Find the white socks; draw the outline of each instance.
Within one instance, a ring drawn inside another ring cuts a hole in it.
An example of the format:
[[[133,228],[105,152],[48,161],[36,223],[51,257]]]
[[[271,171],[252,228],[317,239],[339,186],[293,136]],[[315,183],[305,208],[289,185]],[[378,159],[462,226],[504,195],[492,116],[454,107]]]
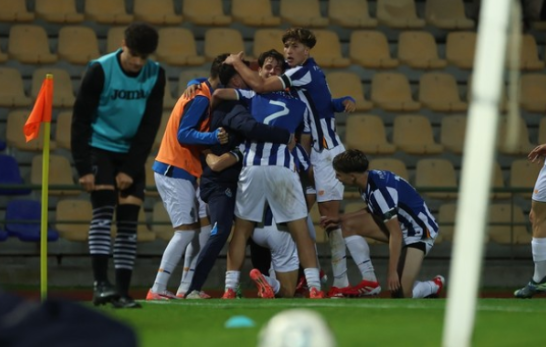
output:
[[[345,238],[345,242],[348,249],[355,263],[361,272],[362,278],[364,280],[375,282],[377,282],[377,280],[372,263],[370,257],[370,250],[366,240],[363,236],[356,235]]]
[[[422,282],[417,280],[414,284],[413,291],[413,298],[424,298],[430,295],[435,294],[436,294],[438,290],[438,285],[434,283],[436,282],[430,281],[426,281]]]
[[[532,247],[532,252],[533,260],[535,264],[533,279],[536,283],[538,283],[543,280],[546,275],[546,238],[533,238],[531,243]]]
[[[211,230],[211,225],[201,227],[199,234],[194,236],[193,241],[187,246],[184,263],[184,267],[180,285],[177,291],[177,294],[187,293],[192,281],[197,261],[200,253],[202,249],[203,249],[209,238]],[[199,247],[197,252],[195,251],[196,245],[196,238],[198,238],[198,243]]]
[[[305,277],[309,288],[315,288],[319,290],[321,290],[321,285],[319,277],[319,272],[318,268],[305,268],[304,271]]]
[[[240,275],[240,271],[226,271],[225,289],[231,289],[235,291],[237,288],[239,284]]]
[[[177,230],[169,242],[163,254],[159,269],[151,292],[160,293],[165,293],[168,281],[172,272],[175,268],[180,260],[183,252],[192,240],[195,234],[196,230],[184,231]]]
[[[332,270],[334,278],[333,285],[334,287],[343,288],[349,286],[349,283],[347,275],[346,248],[345,240],[344,239],[340,228],[338,228],[329,232],[329,240],[331,252],[331,258]]]

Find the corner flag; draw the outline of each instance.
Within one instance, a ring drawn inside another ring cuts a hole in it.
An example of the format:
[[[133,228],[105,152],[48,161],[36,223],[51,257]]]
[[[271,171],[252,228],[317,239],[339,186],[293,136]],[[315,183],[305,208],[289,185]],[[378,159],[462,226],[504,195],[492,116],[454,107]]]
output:
[[[51,74],[47,74],[44,80],[32,111],[24,126],[23,131],[27,142],[39,137],[40,124],[43,122],[51,123],[52,114],[53,92],[53,77]]]

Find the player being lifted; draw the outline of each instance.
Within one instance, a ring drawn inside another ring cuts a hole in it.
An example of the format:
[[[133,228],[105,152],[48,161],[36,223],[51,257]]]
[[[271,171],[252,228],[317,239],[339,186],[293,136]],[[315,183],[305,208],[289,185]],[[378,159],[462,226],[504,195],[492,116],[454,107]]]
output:
[[[311,162],[313,166],[320,215],[336,219],[339,215],[340,203],[343,198],[343,185],[337,180],[331,165],[334,156],[344,151],[344,147],[339,137],[336,133],[334,107],[331,101],[331,95],[323,72],[310,55],[310,51],[316,45],[316,37],[311,31],[301,28],[291,28],[286,31],[282,37],[285,59],[290,68],[280,76],[274,76],[263,79],[242,63],[242,53],[228,57],[225,62],[233,65],[247,83],[254,91],[261,93],[284,90],[289,87],[291,92],[306,104],[310,112],[305,121],[311,136],[302,136],[302,143],[310,153]],[[340,228],[332,227],[327,230],[330,240],[334,281],[328,296],[336,297],[344,294],[344,290],[351,290],[347,275],[346,254],[346,246]],[[356,238],[347,242],[347,247],[357,249],[367,246],[364,238]],[[346,100],[343,104],[350,104],[351,100]],[[376,287],[380,286],[376,281]]]
[[[262,221],[266,204],[270,207],[276,223],[286,223],[298,249],[298,253],[310,290],[310,298],[324,298],[321,287],[315,248],[307,227],[307,209],[298,175],[295,171],[295,163],[289,146],[269,143],[247,141],[244,152],[243,165],[238,184],[235,215],[236,215],[235,231],[229,247],[228,260],[228,268],[226,274],[226,288],[223,298],[228,299],[235,298],[235,291],[239,283],[240,271],[244,260],[246,243],[254,230],[256,224]],[[307,108],[303,102],[283,92],[260,94],[254,92],[235,89],[221,89],[213,94],[223,100],[240,100],[244,102],[255,119],[262,123],[282,127],[293,133],[302,125]]]

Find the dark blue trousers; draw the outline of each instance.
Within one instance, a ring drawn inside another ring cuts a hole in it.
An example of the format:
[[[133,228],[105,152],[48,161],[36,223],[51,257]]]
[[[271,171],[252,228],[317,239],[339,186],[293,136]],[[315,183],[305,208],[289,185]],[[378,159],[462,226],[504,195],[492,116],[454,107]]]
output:
[[[225,244],[230,234],[234,219],[235,199],[237,188],[237,184],[230,185],[210,181],[203,177],[201,178],[200,191],[201,199],[208,204],[210,216],[210,220],[212,227],[211,234],[206,244],[199,254],[192,282],[188,291],[190,294],[194,289],[200,292],[217,258]]]

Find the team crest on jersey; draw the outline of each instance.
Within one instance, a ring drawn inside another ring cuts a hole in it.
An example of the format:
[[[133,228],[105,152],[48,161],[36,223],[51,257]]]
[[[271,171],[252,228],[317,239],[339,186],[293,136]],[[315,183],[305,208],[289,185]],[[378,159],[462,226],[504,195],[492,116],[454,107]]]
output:
[[[231,199],[232,195],[232,192],[230,188],[227,188],[225,191],[226,196],[230,197]]]

